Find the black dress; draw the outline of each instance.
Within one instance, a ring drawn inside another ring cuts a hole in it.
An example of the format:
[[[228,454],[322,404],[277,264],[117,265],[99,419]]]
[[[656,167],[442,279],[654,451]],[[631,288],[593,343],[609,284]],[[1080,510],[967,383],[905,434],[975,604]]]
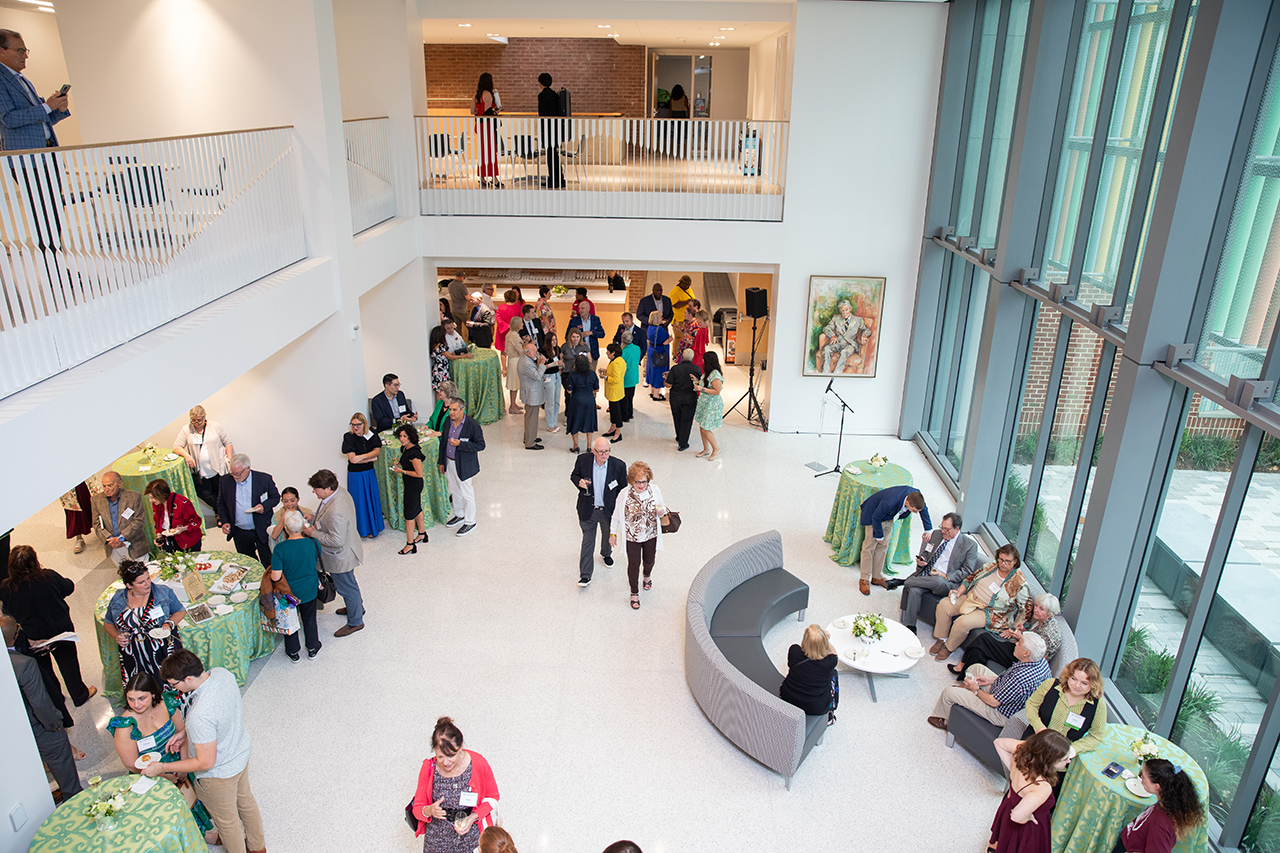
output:
[[[421,498],[424,481],[422,477],[411,476],[407,473],[402,475],[403,483],[403,516],[406,522],[417,518],[422,512]],[[423,460],[425,470],[425,457],[418,445],[413,445],[403,450],[400,459],[400,466],[404,471],[409,472],[414,470],[413,459]]]
[[[807,715],[822,715],[834,710],[838,703],[838,692],[835,671],[838,660],[837,655],[831,654],[820,660],[812,660],[806,656],[799,645],[793,643],[788,652],[788,673],[780,688],[780,698],[804,710]]]
[[[566,412],[567,424],[567,432],[572,435],[579,433],[594,433],[598,431],[598,423],[595,405],[595,392],[599,387],[599,380],[595,373],[567,372],[562,377],[568,396],[568,403]]]

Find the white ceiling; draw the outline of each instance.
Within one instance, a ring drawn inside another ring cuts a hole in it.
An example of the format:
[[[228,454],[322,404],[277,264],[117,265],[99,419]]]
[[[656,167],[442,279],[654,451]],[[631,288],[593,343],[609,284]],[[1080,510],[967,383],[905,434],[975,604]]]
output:
[[[775,21],[714,20],[708,21],[620,19],[616,18],[576,19],[448,18],[423,19],[423,39],[426,44],[494,43],[487,33],[496,33],[503,37],[534,38],[606,38],[616,32],[618,44],[668,48],[704,48],[715,42],[726,48],[746,48],[785,28],[787,23]],[[459,27],[468,22],[471,27]]]

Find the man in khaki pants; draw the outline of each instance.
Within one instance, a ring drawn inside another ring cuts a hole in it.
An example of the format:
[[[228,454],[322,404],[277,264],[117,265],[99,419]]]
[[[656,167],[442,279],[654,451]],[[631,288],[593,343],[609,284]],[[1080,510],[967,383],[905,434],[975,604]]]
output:
[[[909,519],[911,514],[920,513],[925,530],[926,539],[932,526],[925,500],[922,494],[911,486],[904,485],[886,488],[869,496],[860,506],[860,523],[864,528],[864,536],[859,564],[861,577],[859,586],[861,594],[870,595],[870,584],[888,588],[883,576],[883,569],[890,546],[891,535],[895,521],[901,519]]]
[[[172,689],[191,694],[192,706],[186,718],[189,747],[196,757],[165,764],[153,762],[142,771],[147,777],[165,773],[196,773],[195,789],[220,835],[224,849],[230,853],[265,853],[265,843],[260,812],[250,787],[248,765],[252,743],[243,723],[243,705],[235,677],[221,666],[208,671],[193,652],[183,649],[166,658],[161,667],[161,676]]]

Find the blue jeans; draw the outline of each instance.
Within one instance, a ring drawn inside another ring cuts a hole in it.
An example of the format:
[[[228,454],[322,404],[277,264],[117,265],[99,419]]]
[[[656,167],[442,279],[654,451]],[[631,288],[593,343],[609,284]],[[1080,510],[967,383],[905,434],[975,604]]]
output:
[[[362,625],[363,621],[364,610],[360,590],[356,579],[354,570],[348,572],[338,573],[331,573],[338,594],[342,597],[347,610],[347,626],[356,627]]]

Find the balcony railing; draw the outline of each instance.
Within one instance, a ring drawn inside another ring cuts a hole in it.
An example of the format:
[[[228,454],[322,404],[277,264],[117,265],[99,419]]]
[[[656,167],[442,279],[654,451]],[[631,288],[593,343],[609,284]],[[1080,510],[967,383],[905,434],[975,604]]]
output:
[[[0,396],[11,394],[87,360],[307,256],[298,196],[292,127],[113,144],[46,149],[0,156],[0,239],[6,256],[0,259]]]
[[[377,118],[343,121],[348,182],[354,235],[396,216],[396,205],[389,141],[389,118]]]
[[[417,118],[421,211],[425,215],[493,215],[703,219],[781,221],[783,208],[788,131],[786,122],[667,119],[431,116]],[[566,184],[561,190],[548,188],[549,167],[558,165]]]

